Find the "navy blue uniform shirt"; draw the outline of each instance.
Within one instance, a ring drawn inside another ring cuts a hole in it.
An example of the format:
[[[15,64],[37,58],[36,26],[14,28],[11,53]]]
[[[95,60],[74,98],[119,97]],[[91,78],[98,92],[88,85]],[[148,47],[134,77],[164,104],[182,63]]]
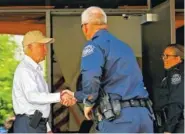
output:
[[[97,99],[100,87],[100,86],[107,92],[111,94],[117,94],[121,100],[127,100],[135,98],[144,98],[148,97],[148,93],[144,87],[143,78],[135,56],[131,48],[126,44],[111,34],[106,30],[99,30],[93,37],[92,39],[88,41],[84,48],[82,53],[81,66],[81,71],[82,79],[81,83],[82,87],[81,87],[80,91],[75,92],[75,96],[79,102],[81,102],[87,99],[93,103]]]

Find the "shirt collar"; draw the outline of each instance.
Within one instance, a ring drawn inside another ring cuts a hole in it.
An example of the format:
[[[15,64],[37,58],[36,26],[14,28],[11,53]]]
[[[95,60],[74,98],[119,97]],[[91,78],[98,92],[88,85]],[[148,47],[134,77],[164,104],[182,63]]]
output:
[[[42,69],[41,65],[36,63],[32,58],[26,55],[24,56],[24,60],[32,66],[34,67],[34,69],[38,70],[42,70]]]
[[[101,35],[103,33],[108,31],[105,29],[100,29],[102,30],[97,31],[92,38],[92,40]]]
[[[168,69],[165,70],[167,71],[171,71],[176,68],[178,68],[176,69],[182,68],[183,64],[184,66],[184,61],[180,62],[182,63],[179,63]]]

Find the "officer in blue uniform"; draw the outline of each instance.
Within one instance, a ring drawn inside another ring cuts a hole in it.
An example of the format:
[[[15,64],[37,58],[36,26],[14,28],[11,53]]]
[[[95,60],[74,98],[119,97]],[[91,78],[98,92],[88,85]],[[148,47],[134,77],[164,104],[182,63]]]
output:
[[[85,116],[88,120],[92,120],[92,111],[97,101],[99,94],[101,88],[107,93],[109,94],[110,100],[119,100],[121,106],[120,115],[115,119],[110,121],[106,119],[102,115],[98,123],[97,127],[99,132],[112,133],[136,133],[134,132],[143,133],[152,133],[153,129],[152,110],[147,108],[147,106],[145,102],[148,98],[148,92],[144,87],[142,75],[132,50],[128,45],[118,39],[107,31],[107,17],[105,13],[101,8],[97,7],[88,7],[82,14],[82,30],[85,36],[88,41],[84,47],[82,54],[81,67],[81,75],[82,79],[81,84],[81,90],[74,93],[75,98],[77,98],[78,102],[84,102],[84,112]]]

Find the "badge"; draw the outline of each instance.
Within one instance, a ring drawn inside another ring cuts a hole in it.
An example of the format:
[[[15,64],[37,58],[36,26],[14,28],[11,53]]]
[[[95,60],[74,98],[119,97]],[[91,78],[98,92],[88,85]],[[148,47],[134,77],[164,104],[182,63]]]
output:
[[[179,74],[173,74],[172,78],[171,79],[171,84],[176,85],[180,83],[181,81],[181,75]]]
[[[91,45],[89,45],[85,47],[82,53],[82,57],[85,57],[93,53],[94,51],[94,49],[95,47]]]

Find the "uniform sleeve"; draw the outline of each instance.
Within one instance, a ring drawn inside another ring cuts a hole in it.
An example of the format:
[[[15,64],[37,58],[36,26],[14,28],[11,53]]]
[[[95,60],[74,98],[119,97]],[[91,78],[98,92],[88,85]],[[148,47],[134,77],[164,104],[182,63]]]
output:
[[[87,45],[84,49],[82,55],[81,66],[82,82],[82,87],[81,91],[77,91],[75,94],[75,96],[77,99],[77,100],[81,102],[85,100],[86,99],[92,103],[97,99],[99,91],[100,85],[100,80],[102,75],[102,71],[104,64],[104,57],[102,52],[99,48],[92,45]]]
[[[21,73],[19,74],[22,79],[25,80],[26,80],[26,82],[24,81],[19,82],[21,83],[21,87],[22,91],[24,94],[28,102],[32,103],[33,104],[48,104],[53,103],[60,102],[60,93],[54,93],[40,92],[38,88],[34,74],[30,71],[26,69],[23,69]]]

